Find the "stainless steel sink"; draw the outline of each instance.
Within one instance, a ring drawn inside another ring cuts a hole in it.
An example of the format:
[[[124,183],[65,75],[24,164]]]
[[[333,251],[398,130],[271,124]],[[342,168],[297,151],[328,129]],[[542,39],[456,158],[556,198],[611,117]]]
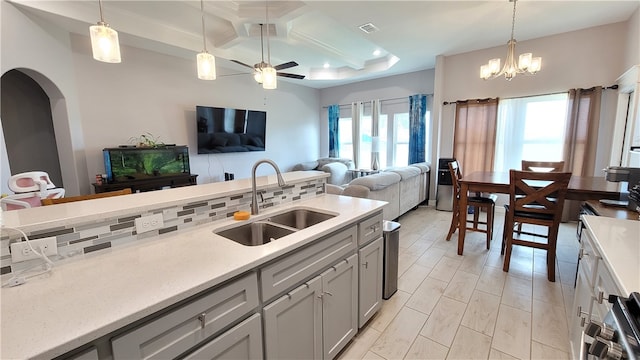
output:
[[[306,209],[295,209],[284,213],[276,215],[274,215],[267,219],[268,221],[279,224],[298,229],[305,229],[336,216],[336,215],[324,213]]]
[[[263,221],[257,221],[217,232],[215,233],[219,235],[244,245],[249,246],[254,246],[266,244],[273,240],[280,238],[295,232],[295,229],[289,229]]]

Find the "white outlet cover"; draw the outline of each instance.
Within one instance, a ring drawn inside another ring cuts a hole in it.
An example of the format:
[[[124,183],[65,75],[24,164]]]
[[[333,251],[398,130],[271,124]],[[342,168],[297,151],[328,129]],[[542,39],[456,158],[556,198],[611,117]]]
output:
[[[21,241],[10,244],[11,252],[12,262],[19,262],[41,258],[30,250],[31,249],[26,241]],[[49,238],[30,240],[31,245],[35,250],[39,252],[41,247],[44,249],[44,254],[48,256],[53,256],[58,254],[57,241],[55,237],[51,237]]]
[[[152,215],[144,216],[135,219],[136,231],[138,234],[155,230],[162,228],[164,225],[163,216],[161,212],[160,214],[156,214]]]

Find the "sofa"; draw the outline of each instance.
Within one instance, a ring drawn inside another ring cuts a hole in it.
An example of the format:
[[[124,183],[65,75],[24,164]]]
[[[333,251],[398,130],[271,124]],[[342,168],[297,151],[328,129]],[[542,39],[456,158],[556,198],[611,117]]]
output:
[[[326,172],[330,174],[330,176],[327,180],[327,184],[338,185],[343,185],[349,183],[352,179],[352,173],[347,170],[355,168],[354,163],[351,159],[345,158],[325,157],[327,158],[321,158],[315,161],[306,162],[297,164],[292,168],[292,171],[300,171],[317,170]]]
[[[410,210],[415,208],[420,204],[428,200],[429,186],[430,167],[429,163],[419,163],[403,167],[395,167],[386,169],[378,173],[356,178],[345,185],[339,186],[332,184],[327,184],[327,193],[386,201],[388,203],[383,209],[383,220],[394,220]]]

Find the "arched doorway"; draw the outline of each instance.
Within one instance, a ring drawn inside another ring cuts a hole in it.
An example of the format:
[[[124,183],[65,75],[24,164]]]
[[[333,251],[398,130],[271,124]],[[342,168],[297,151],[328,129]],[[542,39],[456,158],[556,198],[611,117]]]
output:
[[[11,70],[2,75],[1,82],[1,111],[2,125],[11,174],[37,170],[47,172],[54,183],[59,187],[64,187],[61,171],[49,97],[39,84],[28,75],[18,70]]]

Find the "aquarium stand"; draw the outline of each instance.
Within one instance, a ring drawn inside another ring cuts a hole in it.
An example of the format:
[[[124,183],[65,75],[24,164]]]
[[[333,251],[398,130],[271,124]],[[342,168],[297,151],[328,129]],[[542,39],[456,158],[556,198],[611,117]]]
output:
[[[160,176],[151,178],[130,180],[99,184],[93,183],[95,193],[99,193],[124,189],[129,188],[134,192],[141,192],[186,186],[195,185],[197,184],[196,179],[198,175],[194,174],[178,174],[180,175]]]

